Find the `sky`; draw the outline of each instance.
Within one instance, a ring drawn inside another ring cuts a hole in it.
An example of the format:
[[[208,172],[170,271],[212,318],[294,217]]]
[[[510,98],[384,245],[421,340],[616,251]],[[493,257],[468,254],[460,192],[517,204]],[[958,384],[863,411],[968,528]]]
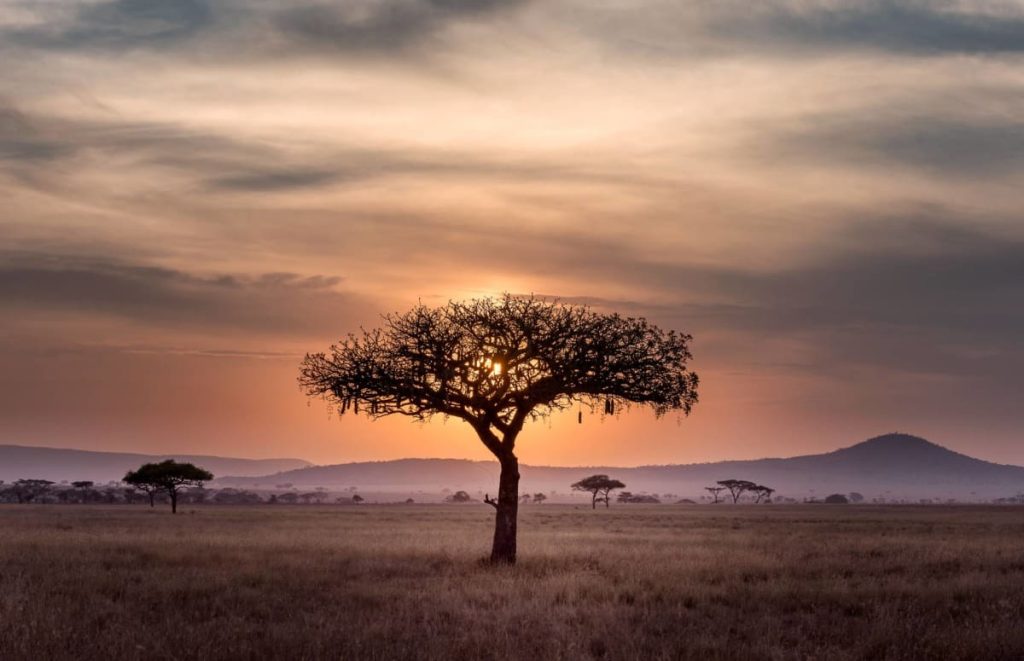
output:
[[[354,0],[336,3],[274,0],[0,0],[0,443],[125,451],[303,458],[320,463],[415,457],[489,457],[472,432],[456,421],[337,419],[323,402],[307,401],[296,384],[300,358],[392,311],[503,292],[530,293],[637,316],[691,334],[702,399],[687,419],[635,411],[607,420],[570,413],[528,426],[517,444],[521,462],[566,465],[683,463],[823,452],[890,431],[909,432],[983,459],[1024,465],[1024,4],[980,1]]]

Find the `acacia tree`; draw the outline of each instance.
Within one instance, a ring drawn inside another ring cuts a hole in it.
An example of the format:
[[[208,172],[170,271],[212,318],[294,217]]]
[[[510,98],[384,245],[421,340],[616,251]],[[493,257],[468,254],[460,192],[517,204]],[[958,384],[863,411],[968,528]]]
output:
[[[705,487],[705,490],[712,494],[713,500],[713,504],[716,504],[720,502],[720,498],[719,494],[727,488],[724,486],[714,486],[712,487]]]
[[[172,514],[176,513],[179,491],[182,487],[191,486],[202,486],[203,482],[213,479],[213,475],[209,472],[190,463],[180,463],[170,459],[161,462],[145,464],[135,471],[129,471],[122,480],[126,483],[149,492],[151,506],[153,505],[155,491],[166,491],[171,500]]]
[[[770,500],[771,495],[775,492],[775,489],[762,485],[756,485],[750,489],[755,495],[755,504]]]
[[[466,421],[501,465],[497,498],[484,497],[496,510],[491,562],[515,563],[519,476],[515,445],[525,423],[577,405],[613,412],[616,405],[639,404],[649,406],[659,415],[675,410],[688,413],[697,400],[697,375],[685,369],[690,356],[688,335],[662,330],[644,320],[594,312],[586,307],[506,294],[501,297],[454,302],[434,309],[420,304],[408,312],[384,316],[383,327],[348,336],[325,353],[307,354],[301,365],[299,382],[308,396],[325,398],[342,413],[363,413],[375,419],[400,414],[423,421],[437,414]]]
[[[757,485],[752,482],[744,480],[728,479],[716,482],[730,491],[734,504],[737,502],[744,492],[754,489]]]
[[[609,495],[612,490],[624,488],[626,485],[620,481],[603,475],[594,475],[583,479],[571,485],[572,490],[590,492],[592,496],[592,508],[596,509],[596,502],[604,502],[607,508],[609,505]]]

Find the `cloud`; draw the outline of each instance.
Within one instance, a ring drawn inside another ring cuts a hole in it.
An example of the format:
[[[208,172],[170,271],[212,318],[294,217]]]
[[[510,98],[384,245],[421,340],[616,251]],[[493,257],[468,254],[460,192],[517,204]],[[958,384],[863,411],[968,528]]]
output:
[[[481,20],[513,9],[527,0],[351,0],[344,3],[230,0],[116,0],[85,5],[71,11],[42,7],[30,8],[37,20],[0,31],[8,45],[40,50],[109,52],[126,50],[179,51],[189,55],[199,52],[220,57],[250,59],[324,53],[404,57],[411,48],[442,48],[440,36],[448,27],[461,22]]]
[[[1024,237],[994,234],[976,227],[977,219],[955,216],[951,210],[930,209],[901,216],[879,217],[848,225],[806,262],[770,269],[651,262],[638,252],[588,245],[584,251],[593,259],[572,261],[572,249],[546,257],[563,265],[580,282],[590,282],[589,291],[600,291],[603,284],[614,283],[648,295],[643,301],[560,295],[562,300],[644,315],[693,333],[699,341],[718,347],[708,361],[718,365],[743,365],[748,369],[776,369],[784,365],[820,375],[870,367],[880,373],[894,370],[912,373],[987,377],[1001,388],[1020,388],[1010,369],[1024,368],[1024,354],[1019,345],[1024,332]],[[801,348],[799,363],[786,355],[773,355],[771,348],[781,341]]]
[[[857,2],[838,0],[781,0],[759,3],[726,0],[713,3],[648,2],[624,7],[608,4],[572,13],[579,17],[581,29],[593,39],[625,54],[666,58],[732,57],[747,54],[764,54],[805,56],[811,53],[869,51],[915,56],[1018,53],[1024,51],[1024,11],[1012,4],[943,0],[868,0]]]
[[[911,108],[911,114],[900,116],[885,113],[829,114],[801,118],[799,122],[767,131],[761,126],[761,137],[751,138],[751,146],[760,145],[752,152],[769,154],[773,160],[791,163],[807,162],[834,163],[880,169],[909,168],[931,175],[968,180],[1019,175],[1024,168],[1024,122],[1001,116],[957,118],[943,115],[943,109],[930,112],[922,106]]]
[[[410,47],[432,42],[451,23],[479,18],[509,10],[522,3],[522,0],[361,0],[344,3],[307,5],[282,10],[271,17],[270,22],[276,32],[275,38],[289,44],[289,49],[324,50],[353,53],[375,53],[394,55]]]
[[[277,168],[266,168],[224,176],[213,177],[207,181],[208,186],[213,189],[256,192],[306,188],[319,186],[337,181],[340,176],[340,172],[323,169]]]
[[[994,11],[995,5],[979,3],[959,3],[946,0],[869,0],[865,2],[781,2],[713,21],[711,31],[753,45],[799,50],[812,49],[863,48],[922,55],[953,53],[995,53],[1024,51],[1024,14],[1004,4],[1003,11]]]
[[[9,30],[5,36],[9,40],[19,45],[37,48],[61,50],[118,50],[144,48],[149,49],[179,45],[193,37],[211,22],[212,14],[210,4],[203,0],[115,0],[84,5],[69,15],[47,16],[37,24]]]
[[[0,254],[0,306],[10,318],[30,319],[37,314],[62,314],[85,318],[109,318],[125,320],[143,327],[211,332],[232,329],[248,334],[299,337],[340,332],[353,313],[367,309],[361,297],[338,288],[341,277],[320,275],[307,276],[291,273],[271,273],[256,275],[217,274],[203,275],[167,268],[106,260],[25,253]],[[69,324],[69,333],[74,334],[74,324]]]
[[[73,152],[74,147],[46,136],[27,115],[4,103],[4,99],[0,96],[0,163],[46,163],[69,155]]]

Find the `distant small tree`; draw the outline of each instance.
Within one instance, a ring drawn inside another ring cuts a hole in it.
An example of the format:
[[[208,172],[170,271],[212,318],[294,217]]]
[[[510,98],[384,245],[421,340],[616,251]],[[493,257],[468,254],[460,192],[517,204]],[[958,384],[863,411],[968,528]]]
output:
[[[629,504],[660,504],[661,502],[660,498],[655,494],[633,494],[629,492],[623,492],[619,495],[618,502]]]
[[[547,497],[543,492],[538,492],[533,495],[533,502],[536,504],[542,504],[546,499],[547,501]]]
[[[528,494],[522,494],[519,499],[520,504],[526,504],[530,503],[532,497]]]
[[[756,485],[749,490],[755,495],[755,503],[766,502],[770,500],[771,496],[775,491],[775,490],[769,487],[761,485]]]
[[[172,513],[176,513],[179,492],[183,487],[192,486],[202,486],[203,482],[214,479],[212,473],[189,463],[181,463],[169,459],[162,462],[145,464],[135,471],[129,471],[122,480],[126,483],[144,490],[148,487],[165,492],[170,498]],[[150,495],[152,505],[153,491]]]
[[[626,485],[618,480],[610,478],[606,475],[594,475],[583,479],[571,485],[572,490],[590,492],[592,496],[592,508],[596,509],[597,502],[604,502],[607,508],[609,505],[609,495],[612,490],[624,488]]]
[[[446,498],[446,502],[453,503],[465,503],[472,502],[473,499],[466,491],[460,490],[454,493]]]
[[[861,493],[857,492],[850,492],[847,497],[850,503],[854,503],[854,504],[863,502],[865,499]]]
[[[757,486],[755,483],[744,480],[729,479],[727,480],[722,480],[717,482],[717,484],[722,486],[729,490],[734,504],[738,502],[743,493],[752,489]]]
[[[94,481],[82,480],[84,481],[75,481],[71,482],[72,487],[76,489],[88,489],[94,487]]]
[[[712,495],[713,499],[713,504],[716,504],[720,502],[720,493],[726,490],[726,487],[722,486],[712,486],[703,488]]]
[[[277,502],[285,504],[296,504],[298,499],[297,493],[290,491],[277,495]]]
[[[363,502],[364,502],[364,498],[358,494],[354,494],[352,497],[352,502],[357,505]]]
[[[410,497],[411,498],[407,498],[405,502],[407,504],[414,504],[415,502],[415,500],[414,499]]]
[[[831,494],[824,499],[825,504],[849,504],[849,499],[845,495],[841,494]]]
[[[327,493],[323,491],[316,491],[299,494],[298,498],[305,504],[309,504],[315,501],[318,504],[322,504],[327,497]]]
[[[18,479],[11,486],[11,492],[15,495],[17,502],[23,504],[30,503],[39,499],[49,492],[49,487],[55,483],[51,481],[43,479]]]

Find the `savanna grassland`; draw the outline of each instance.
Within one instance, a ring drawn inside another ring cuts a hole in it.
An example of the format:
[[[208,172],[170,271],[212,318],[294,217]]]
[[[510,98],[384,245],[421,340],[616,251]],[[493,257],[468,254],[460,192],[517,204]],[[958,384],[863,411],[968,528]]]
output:
[[[497,568],[484,565],[492,532],[492,510],[484,505],[195,507],[178,515],[141,506],[10,506],[0,506],[0,659],[346,658],[351,659],[852,659],[857,658],[1002,659],[1024,658],[1024,509],[975,507],[729,506],[623,506],[597,511],[569,506],[532,505],[521,508],[519,565]]]

